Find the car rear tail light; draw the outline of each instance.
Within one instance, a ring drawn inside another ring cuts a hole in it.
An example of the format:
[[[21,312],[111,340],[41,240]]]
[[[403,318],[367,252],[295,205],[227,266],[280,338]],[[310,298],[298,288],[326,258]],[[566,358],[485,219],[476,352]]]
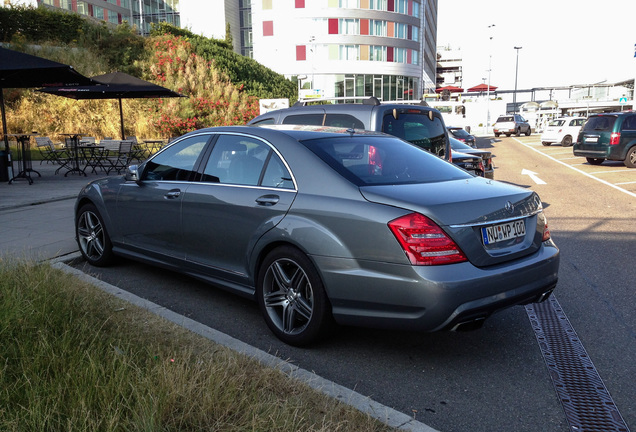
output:
[[[388,225],[402,247],[410,261],[414,265],[442,265],[467,261],[466,256],[457,245],[437,224],[427,217],[418,213],[411,213],[388,222]]]
[[[548,225],[547,219],[544,218],[544,224],[542,240],[544,242],[550,239],[551,237],[550,231]]]
[[[618,145],[620,141],[620,136],[621,136],[620,132],[616,133],[612,133],[610,136],[610,145]]]

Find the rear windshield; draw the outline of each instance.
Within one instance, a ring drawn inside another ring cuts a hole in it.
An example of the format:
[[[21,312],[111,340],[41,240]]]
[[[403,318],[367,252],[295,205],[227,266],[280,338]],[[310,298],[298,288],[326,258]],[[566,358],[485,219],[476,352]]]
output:
[[[429,119],[428,112],[420,111],[416,113],[400,113],[397,119],[391,114],[385,115],[383,119],[383,127],[382,131],[386,133],[408,141],[440,157],[445,157],[447,137],[445,127],[441,119],[437,116],[433,116],[433,120]]]
[[[359,186],[374,185],[388,185],[437,182],[457,179],[472,178],[470,174],[418,147],[401,140],[389,137],[372,137],[359,135],[334,138],[324,138],[301,141],[302,143],[337,172],[350,181]]]
[[[465,138],[469,137],[470,135],[468,132],[463,129],[452,129],[451,132],[454,136]]]
[[[586,122],[583,128],[583,132],[589,132],[598,131],[596,132],[605,131],[611,131],[613,127],[617,117],[615,116],[591,116]]]
[[[512,116],[500,116],[497,120],[497,122],[512,122],[514,121],[514,117]]]

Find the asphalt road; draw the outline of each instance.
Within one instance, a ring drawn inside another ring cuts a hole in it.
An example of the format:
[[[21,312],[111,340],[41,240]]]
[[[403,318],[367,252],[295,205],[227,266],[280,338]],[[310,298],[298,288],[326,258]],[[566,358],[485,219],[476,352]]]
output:
[[[351,328],[342,328],[330,339],[310,349],[298,349],[279,342],[268,330],[255,303],[182,276],[129,261],[121,261],[117,266],[107,269],[85,268],[88,273],[280,357],[407,414],[440,431],[567,431],[571,429],[525,308],[516,306],[492,316],[480,330],[472,332],[423,334]],[[561,250],[560,279],[555,296],[626,423],[634,428],[636,424],[636,361],[636,315],[633,292],[636,269],[631,260],[636,254],[636,235],[632,224],[636,217],[636,170],[628,170],[620,164],[587,165],[583,158],[572,158],[571,148],[541,146],[538,134],[529,137],[505,138],[491,141],[480,137],[477,146],[491,149],[495,155],[495,179],[534,189],[541,196],[553,238]]]

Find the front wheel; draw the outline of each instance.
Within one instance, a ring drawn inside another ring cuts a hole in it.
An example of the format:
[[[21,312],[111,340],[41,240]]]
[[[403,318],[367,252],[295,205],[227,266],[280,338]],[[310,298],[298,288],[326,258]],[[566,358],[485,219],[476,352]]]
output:
[[[322,282],[317,271],[307,256],[299,250],[290,246],[284,246],[271,251],[266,257],[260,269],[257,281],[256,290],[257,299],[267,325],[274,334],[285,343],[297,346],[305,346],[322,338],[333,325],[333,319],[331,313],[331,307]]]
[[[633,146],[628,152],[624,161],[625,166],[629,168],[636,168],[636,146]]]
[[[562,140],[561,145],[564,147],[568,147],[572,145],[572,138],[570,135],[566,135]]]
[[[602,164],[605,159],[603,158],[596,158],[586,157],[587,162],[591,164],[592,165],[598,165]]]
[[[81,253],[86,261],[95,266],[106,266],[112,263],[114,259],[114,255],[112,251],[112,245],[104,224],[102,217],[96,207],[92,204],[86,204],[80,208],[77,214],[75,223],[76,227],[76,238]]]

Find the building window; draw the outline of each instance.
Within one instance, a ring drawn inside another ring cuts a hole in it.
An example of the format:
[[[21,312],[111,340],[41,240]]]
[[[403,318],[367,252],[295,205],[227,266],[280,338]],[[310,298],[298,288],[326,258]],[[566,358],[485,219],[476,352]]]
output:
[[[299,61],[305,61],[306,59],[306,46],[304,45],[297,45],[296,48],[296,60]]]
[[[396,23],[395,26],[395,36],[396,38],[405,39],[407,38],[407,32],[408,28],[407,24],[401,23]]]
[[[344,8],[353,8],[357,9],[360,7],[359,2],[359,0],[339,0],[339,7]]]
[[[370,61],[386,61],[386,47],[382,46],[372,46],[370,49]]]
[[[355,45],[340,45],[339,50],[339,60],[359,60],[359,53],[358,55],[359,46]]]
[[[272,8],[272,0],[262,0],[262,9],[265,10],[271,10]]]
[[[339,33],[341,34],[356,35],[360,35],[359,23],[359,19],[340,19],[339,22]]]
[[[84,15],[88,15],[89,11],[88,6],[86,3],[86,2],[80,0],[77,4],[77,12],[80,14]]]
[[[420,3],[415,1],[413,1],[412,6],[412,16],[419,18],[420,16]]]
[[[295,8],[305,8],[305,0],[295,0]]]
[[[369,8],[375,10],[387,11],[388,9],[387,0],[370,0]]]
[[[387,25],[386,21],[378,20],[371,20],[370,23],[370,34],[376,36],[387,36]]]
[[[408,12],[408,1],[406,0],[395,0],[395,12],[403,14],[407,14]]]
[[[273,25],[273,21],[263,21],[263,36],[273,36],[274,34]]]

